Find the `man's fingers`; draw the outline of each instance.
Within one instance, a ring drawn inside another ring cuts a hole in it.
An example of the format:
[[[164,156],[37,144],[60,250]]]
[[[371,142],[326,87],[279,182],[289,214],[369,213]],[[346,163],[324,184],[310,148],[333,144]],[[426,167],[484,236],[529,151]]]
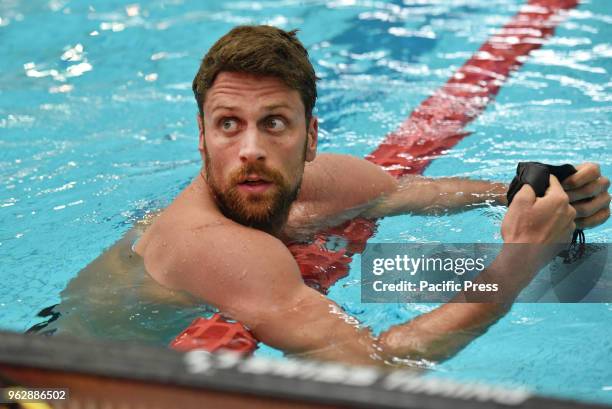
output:
[[[575,219],[576,227],[580,229],[586,229],[595,227],[600,225],[604,223],[610,216],[610,208],[605,208],[600,210],[594,214],[588,217],[584,218],[579,218]]]
[[[572,206],[576,209],[578,218],[588,217],[594,214],[598,211],[605,208],[609,208],[610,203],[611,199],[608,191],[600,194],[594,198],[587,200],[580,201],[572,203]]]
[[[580,200],[592,198],[600,194],[600,193],[608,191],[610,186],[610,182],[608,178],[604,177],[601,177],[596,180],[588,183],[580,188],[575,189],[566,191],[570,199],[570,202],[575,202]]]
[[[566,195],[563,188],[558,180],[554,175],[550,175],[549,178],[549,186],[545,193],[544,197],[550,196],[554,196],[561,195],[566,196]]]
[[[598,164],[592,163],[585,163],[580,165],[576,166],[577,172],[564,180],[563,185],[564,188],[569,190],[578,188],[587,184],[592,181],[598,179],[601,175],[600,168]]]
[[[532,205],[536,200],[536,196],[535,192],[531,186],[525,183],[521,188],[515,195],[513,199],[512,204],[517,203],[521,206],[526,205]]]
[[[569,203],[569,199],[566,193],[563,189],[559,181],[554,175],[550,175],[549,180],[549,186],[545,193],[543,197],[538,199],[538,200],[534,206],[543,207],[545,208],[550,207],[557,209],[566,208],[570,209]]]

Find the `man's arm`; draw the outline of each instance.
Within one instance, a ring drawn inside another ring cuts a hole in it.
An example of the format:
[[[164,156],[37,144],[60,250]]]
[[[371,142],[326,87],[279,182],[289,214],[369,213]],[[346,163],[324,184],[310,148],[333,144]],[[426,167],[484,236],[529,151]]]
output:
[[[506,204],[507,184],[461,178],[427,178],[415,175],[408,175],[396,180],[380,167],[366,160],[349,155],[323,154],[306,167],[300,197],[302,202],[324,203],[324,211],[317,207],[317,213],[324,213],[327,218],[337,214],[348,215],[355,217],[377,218],[405,213],[434,214],[449,211],[459,211],[488,202],[494,204]]]
[[[413,175],[408,175],[399,180],[396,189],[391,193],[381,197],[372,208],[368,209],[363,216],[367,218],[377,218],[407,213],[426,214],[437,214],[467,210],[475,206],[487,203],[502,205],[508,204],[505,195],[508,188],[507,184],[478,180],[473,180],[462,178],[438,178],[434,179]]]
[[[146,250],[157,257],[154,275],[164,274],[168,278],[167,285],[186,291],[219,309],[222,313],[247,325],[262,342],[291,354],[301,354],[318,359],[333,360],[356,364],[371,364],[382,365],[393,358],[419,357],[434,360],[447,358],[459,350],[505,313],[508,305],[488,304],[449,304],[404,324],[394,326],[377,338],[366,328],[360,327],[356,319],[348,315],[336,304],[305,285],[301,278],[297,264],[283,243],[268,234],[233,223],[228,223],[176,234],[173,238],[150,242]],[[557,183],[544,198],[536,199],[535,194],[526,187],[517,195],[517,202],[511,207],[504,237],[505,241],[567,241],[573,228],[574,211],[568,204],[567,197]],[[501,253],[493,267],[502,276],[512,277],[516,295],[546,261],[538,252],[514,254],[509,250]]]
[[[146,265],[151,256],[157,259],[146,268],[155,276],[164,273],[165,285],[176,290],[183,290],[217,308],[225,315],[246,325],[260,341],[291,354],[307,354],[316,358],[363,364],[382,361],[375,356],[379,353],[376,339],[372,337],[368,329],[359,328],[354,318],[348,316],[333,302],[304,284],[296,261],[283,243],[270,235],[229,221],[223,224],[198,230],[178,232],[170,239],[153,239],[148,245],[144,256]]]
[[[498,205],[507,205],[506,193],[509,185],[503,183],[456,178],[427,178],[420,176],[408,175],[398,181],[393,189],[382,194],[369,205],[361,215],[367,218],[378,218],[406,213],[425,214],[435,214],[462,211],[487,203]],[[576,221],[577,227],[583,229],[596,227],[604,223],[610,216],[610,180],[601,174],[599,165],[592,163],[584,163],[576,166],[577,172],[565,180],[562,185],[577,213]],[[381,179],[392,178],[379,168],[374,176]]]
[[[458,293],[453,303],[448,303],[427,314],[422,315],[409,322],[405,331],[401,326],[393,327],[382,335],[383,342],[395,350],[406,336],[416,334],[415,340],[419,343],[412,346],[412,357],[439,360],[448,358],[461,349],[505,314],[511,306],[513,301],[543,266],[547,264],[567,243],[576,227],[575,221],[576,211],[569,203],[569,199],[555,177],[550,177],[550,186],[543,198],[536,198],[535,193],[531,187],[525,186],[518,192],[502,223],[502,236],[505,244],[493,263],[476,278],[475,283],[497,283],[500,289],[497,302],[469,303],[475,294]],[[482,298],[489,300],[496,296],[487,295]]]

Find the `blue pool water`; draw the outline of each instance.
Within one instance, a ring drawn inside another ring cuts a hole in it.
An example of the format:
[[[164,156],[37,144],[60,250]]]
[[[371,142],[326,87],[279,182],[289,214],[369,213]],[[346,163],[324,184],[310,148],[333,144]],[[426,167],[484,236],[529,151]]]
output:
[[[379,2],[360,0],[316,1],[202,2],[174,0],[131,3],[109,0],[86,2],[59,0],[36,2],[5,0],[0,3],[0,247],[3,284],[0,288],[0,328],[23,331],[41,320],[35,313],[60,301],[60,292],[77,272],[119,238],[147,212],[165,207],[198,170],[196,110],[190,87],[202,55],[218,37],[237,24],[269,23],[286,29],[299,28],[320,77],[317,114],[321,117],[320,151],[368,154],[406,115],[450,76],[490,34],[518,10],[521,0],[414,0]],[[472,134],[426,169],[426,176],[458,176],[509,181],[519,160],[563,162],[599,161],[603,174],[612,175],[612,94],[610,90],[612,1],[591,0],[570,12],[553,37],[507,82],[493,104],[468,128]],[[521,304],[452,360],[431,368],[429,376],[523,386],[546,395],[612,403],[612,305]],[[438,217],[404,216],[382,220],[374,241],[500,242],[499,229],[504,209],[485,208],[458,215]],[[360,304],[359,260],[356,256],[350,275],[330,290],[330,297],[377,332],[429,310],[427,305]],[[612,222],[586,233],[590,242],[610,242]],[[265,347],[258,354],[275,354]]]

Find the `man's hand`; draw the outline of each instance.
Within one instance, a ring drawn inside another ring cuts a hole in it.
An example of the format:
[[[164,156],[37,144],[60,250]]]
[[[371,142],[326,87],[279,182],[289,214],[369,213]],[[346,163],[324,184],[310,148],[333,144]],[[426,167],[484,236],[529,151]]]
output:
[[[576,226],[581,229],[592,228],[602,224],[610,217],[610,195],[608,192],[610,185],[610,180],[606,177],[602,176],[599,165],[592,163],[586,163],[576,166],[577,173],[567,178],[563,183],[563,187],[568,195],[571,204],[576,210]]]
[[[501,231],[505,243],[525,243],[548,244],[569,242],[576,225],[574,220],[578,211],[568,203],[570,203],[569,197],[564,191],[557,178],[551,175],[549,180],[550,185],[543,197],[537,198],[532,187],[526,184],[517,193],[503,220]]]

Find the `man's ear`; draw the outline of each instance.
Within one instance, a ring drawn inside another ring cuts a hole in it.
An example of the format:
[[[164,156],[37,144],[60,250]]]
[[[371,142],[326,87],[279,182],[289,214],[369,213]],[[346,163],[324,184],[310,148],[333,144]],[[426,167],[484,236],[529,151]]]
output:
[[[199,142],[198,147],[200,151],[204,151],[205,149],[204,136],[204,127],[203,118],[202,116],[199,112],[197,115],[197,119],[199,131]]]
[[[308,125],[307,136],[307,140],[305,160],[308,162],[310,162],[314,160],[316,156],[316,152],[318,140],[318,117],[312,116]]]

